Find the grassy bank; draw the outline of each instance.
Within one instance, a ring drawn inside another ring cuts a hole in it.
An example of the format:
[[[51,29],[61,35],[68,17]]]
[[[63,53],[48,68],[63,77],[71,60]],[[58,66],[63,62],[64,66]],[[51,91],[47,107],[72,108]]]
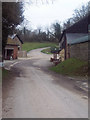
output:
[[[40,52],[47,54],[52,54],[51,51],[51,50],[52,49],[48,48],[43,50]]]
[[[48,47],[52,47],[56,45],[56,43],[46,42],[38,43],[40,42],[27,42],[23,44],[22,49],[27,51],[27,52],[34,49]]]
[[[84,61],[79,60],[74,58],[69,58],[71,59],[68,59],[62,62],[56,66],[54,66],[50,68],[51,70],[56,72],[57,73],[64,74],[62,75],[76,76],[84,76],[88,75],[88,63]]]
[[[47,48],[41,51],[42,52],[46,54],[54,54],[52,53],[59,50],[59,46],[58,45],[54,45],[56,46],[53,46],[49,48]]]

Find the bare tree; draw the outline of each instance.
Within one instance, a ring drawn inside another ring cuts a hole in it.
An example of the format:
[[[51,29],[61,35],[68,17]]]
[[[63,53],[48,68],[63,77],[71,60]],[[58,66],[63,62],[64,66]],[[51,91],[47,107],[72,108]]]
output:
[[[73,21],[76,22],[80,20],[86,16],[88,15],[89,11],[90,7],[89,9],[90,5],[89,6],[90,2],[89,1],[86,5],[82,5],[79,9],[75,9],[74,12],[73,17]]]
[[[57,23],[52,24],[52,28],[54,33],[55,38],[59,40],[59,39],[61,35],[61,27],[60,23],[56,22]]]
[[[63,30],[69,28],[72,24],[73,26],[73,20],[74,19],[70,18],[68,20],[63,23]]]
[[[85,5],[83,5],[79,8],[74,10],[73,17],[68,19],[68,20],[63,23],[63,29],[67,29],[68,28],[75,23],[82,19],[90,14],[90,2],[89,2]]]

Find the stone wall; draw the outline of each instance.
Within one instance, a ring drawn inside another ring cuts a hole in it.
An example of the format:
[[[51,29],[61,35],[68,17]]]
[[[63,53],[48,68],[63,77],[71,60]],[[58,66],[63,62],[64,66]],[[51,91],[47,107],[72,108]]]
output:
[[[84,42],[86,43],[82,43],[71,45],[69,47],[70,57],[78,58],[79,59],[84,60],[88,60],[88,53],[90,53],[90,50],[88,48],[88,42]]]
[[[18,51],[18,57],[21,58],[26,58],[27,56],[27,52],[25,51]]]
[[[60,58],[61,56],[61,61],[64,61],[65,59],[65,49],[62,49],[59,54]]]

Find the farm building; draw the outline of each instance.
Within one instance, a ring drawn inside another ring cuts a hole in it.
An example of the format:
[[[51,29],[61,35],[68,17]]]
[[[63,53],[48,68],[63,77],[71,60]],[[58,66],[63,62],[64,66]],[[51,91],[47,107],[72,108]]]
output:
[[[12,59],[17,59],[18,53],[18,51],[21,51],[23,42],[22,41],[19,37],[19,36],[15,34],[11,36],[8,36],[7,43],[5,49],[4,58],[9,60]]]
[[[88,43],[90,42],[90,38],[89,35],[90,37],[89,33],[88,35],[89,29],[88,30],[89,26],[90,23],[88,21],[90,18],[90,14],[88,18],[88,16],[84,18],[67,29],[63,31],[63,32],[59,41],[60,51],[59,53],[62,61],[71,57],[80,59],[84,60],[88,60],[88,56],[89,52],[90,52],[88,48]]]

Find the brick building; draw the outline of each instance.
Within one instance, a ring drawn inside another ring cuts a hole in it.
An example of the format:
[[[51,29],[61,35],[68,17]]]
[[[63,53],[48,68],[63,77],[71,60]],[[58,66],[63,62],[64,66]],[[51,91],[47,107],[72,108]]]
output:
[[[21,39],[20,39],[18,35],[15,34],[11,36],[8,36],[7,43],[5,48],[4,59],[9,59],[7,60],[13,59],[17,59],[18,54],[18,50],[19,52],[22,48],[22,45],[23,43]]]

